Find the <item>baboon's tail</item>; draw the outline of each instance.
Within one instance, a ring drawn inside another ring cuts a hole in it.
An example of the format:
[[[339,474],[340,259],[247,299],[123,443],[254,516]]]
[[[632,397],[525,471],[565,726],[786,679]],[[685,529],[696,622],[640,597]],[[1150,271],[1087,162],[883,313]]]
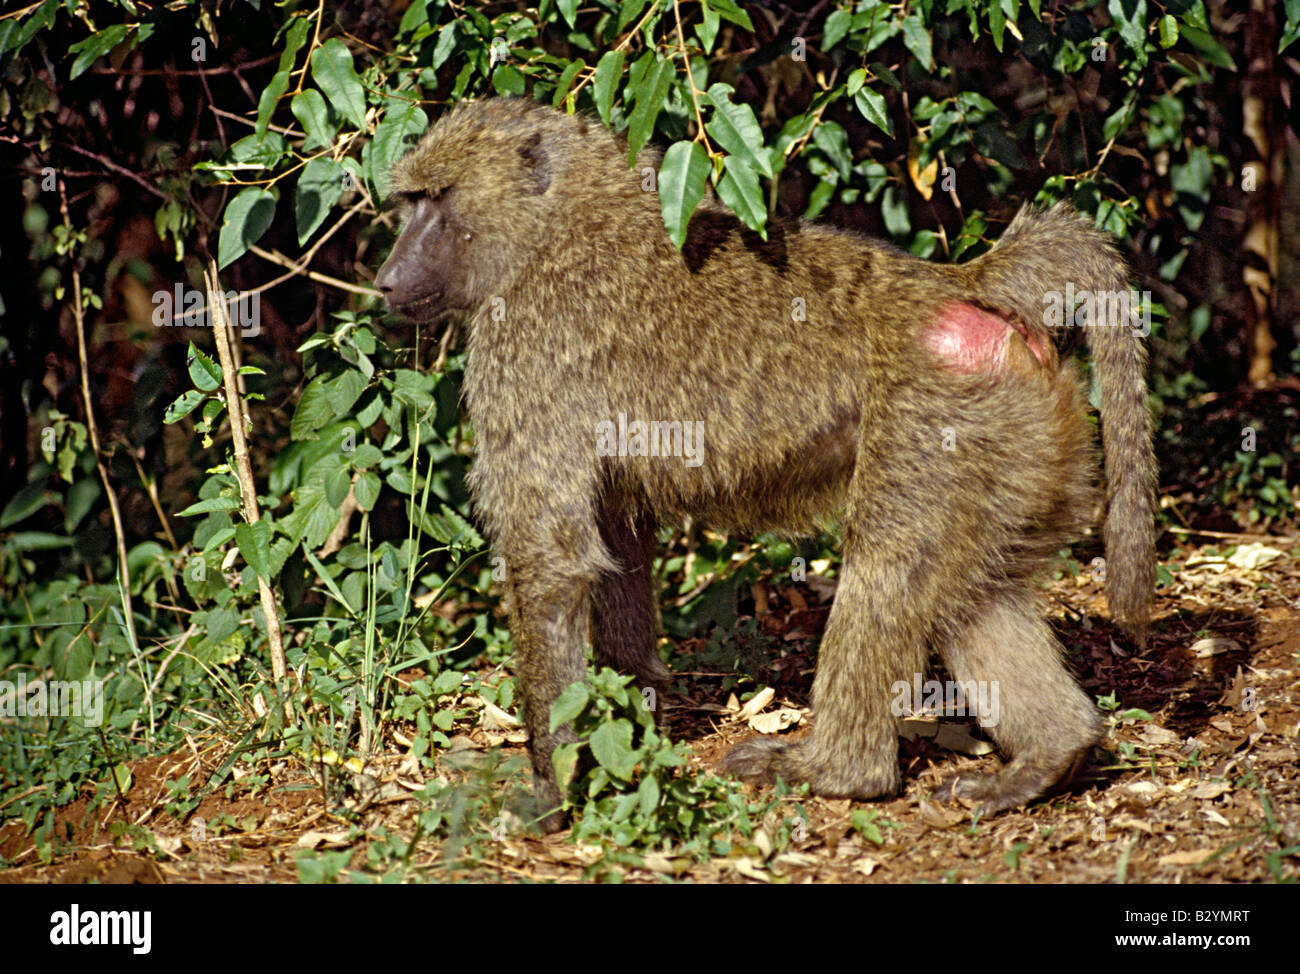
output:
[[[1109,309],[1112,314],[1097,314],[1084,326],[1100,392],[1108,507],[1105,528],[1107,594],[1113,619],[1139,640],[1144,640],[1154,591],[1155,532],[1154,501],[1157,473],[1152,444],[1152,421],[1146,398],[1146,335],[1136,319],[1130,319],[1130,294],[1125,265],[1109,238],[1064,202],[1049,209],[1023,208],[991,250],[966,265],[968,286],[994,310],[1015,312],[1028,328],[1047,330],[1047,325],[1071,320],[1068,305],[1053,320],[1044,309],[1061,308],[1070,289],[1078,299],[1094,298],[1093,310]]]

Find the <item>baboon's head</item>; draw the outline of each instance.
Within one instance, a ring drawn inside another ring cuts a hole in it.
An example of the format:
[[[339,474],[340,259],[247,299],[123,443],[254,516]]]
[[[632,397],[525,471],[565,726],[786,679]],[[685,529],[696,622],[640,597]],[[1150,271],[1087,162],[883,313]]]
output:
[[[565,223],[562,212],[572,173],[593,163],[603,172],[618,155],[615,140],[596,123],[523,99],[492,99],[460,104],[447,113],[391,171],[390,201],[396,204],[404,229],[375,280],[391,308],[415,320],[429,322],[447,312],[466,314],[505,291],[536,254],[547,252],[549,235]]]

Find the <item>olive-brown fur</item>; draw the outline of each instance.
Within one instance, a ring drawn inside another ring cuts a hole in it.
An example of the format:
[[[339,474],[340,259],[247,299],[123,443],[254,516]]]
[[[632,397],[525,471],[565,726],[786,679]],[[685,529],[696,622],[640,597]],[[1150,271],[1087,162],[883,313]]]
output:
[[[656,649],[651,565],[656,524],[689,515],[723,530],[804,533],[835,520],[843,527],[843,566],[813,685],[815,728],[801,740],[753,739],[734,747],[724,765],[747,778],[809,782],[816,794],[868,798],[893,793],[900,785],[893,685],[924,671],[933,651],[957,680],[997,681],[1002,713],[990,731],[1010,762],[996,775],[955,780],[947,793],[975,798],[989,811],[1033,800],[1072,773],[1102,733],[1097,711],[1064,666],[1032,580],[1048,560],[1089,526],[1097,506],[1097,453],[1075,369],[1059,363],[1041,324],[1046,290],[1127,288],[1124,266],[1102,235],[1066,207],[1023,211],[988,253],[963,265],[933,264],[853,233],[795,221],[771,221],[764,240],[714,201],[699,207],[680,252],[669,240],[652,182],[658,156],[646,151],[630,169],[625,146],[597,122],[520,100],[460,104],[443,117],[391,174],[407,225],[377,281],[394,308],[429,324],[453,313],[468,324],[463,395],[478,453],[470,477],[476,509],[507,567],[512,637],[538,792],[548,829],[563,825],[552,751],[571,731],[550,732],[550,704],[567,685],[584,678],[583,644],[593,641],[599,656],[661,690],[667,675]],[[1131,632],[1144,632],[1153,584],[1153,462],[1141,340],[1128,327],[1087,329],[1100,384],[1106,446],[1108,583],[1112,612]],[[609,456],[597,434],[626,421],[677,422],[704,430],[698,466],[681,456]],[[937,322],[968,320],[970,308],[1000,316],[1008,328],[963,367],[934,348]]]

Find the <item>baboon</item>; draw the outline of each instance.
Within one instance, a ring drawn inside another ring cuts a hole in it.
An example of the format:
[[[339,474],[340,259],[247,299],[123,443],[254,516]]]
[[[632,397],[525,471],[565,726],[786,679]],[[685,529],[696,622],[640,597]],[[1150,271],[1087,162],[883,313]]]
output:
[[[957,681],[988,681],[1000,690],[1000,719],[988,729],[1009,761],[998,773],[951,780],[942,794],[972,798],[988,813],[1035,799],[1072,775],[1102,733],[1097,711],[1066,669],[1032,577],[1087,527],[1098,509],[1096,449],[1075,370],[1059,363],[1043,313],[1054,292],[1128,292],[1124,265],[1103,236],[1066,206],[1022,210],[988,253],[964,264],[934,264],[853,233],[797,221],[771,220],[764,240],[715,201],[700,205],[681,251],[673,247],[646,172],[659,158],[647,151],[629,168],[626,145],[596,121],[517,99],[458,104],[392,170],[392,188],[405,227],[375,281],[393,310],[424,324],[455,314],[467,325],[463,398],[477,447],[470,482],[476,509],[506,566],[516,664],[544,828],[564,826],[552,750],[573,732],[549,732],[550,707],[563,688],[584,678],[584,644],[646,686],[663,688],[668,675],[656,649],[651,567],[656,524],[689,515],[729,531],[805,533],[836,518],[842,529],[842,568],[813,683],[813,730],[800,739],[751,739],[732,748],[723,766],[744,778],[809,783],[814,794],[865,799],[896,793],[901,781],[891,686],[922,671],[934,651]],[[1154,588],[1153,460],[1141,338],[1128,323],[1086,328],[1100,389],[1105,444],[1107,585],[1112,616],[1141,638]]]

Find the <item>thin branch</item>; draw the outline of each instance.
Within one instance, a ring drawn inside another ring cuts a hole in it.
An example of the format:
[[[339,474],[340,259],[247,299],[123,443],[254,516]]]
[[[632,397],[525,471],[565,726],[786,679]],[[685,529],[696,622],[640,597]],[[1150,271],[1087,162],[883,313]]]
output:
[[[98,162],[107,169],[134,181],[147,191],[165,201],[168,199],[167,195],[156,187],[151,185],[141,176],[104,156],[71,143],[60,143],[63,147]]]
[[[244,518],[250,526],[260,521],[260,512],[245,435],[246,417],[243,398],[238,393],[237,369],[232,351],[233,333],[229,327],[215,260],[210,258],[205,277],[208,304],[218,356],[222,369],[224,386]],[[269,582],[257,574],[258,590],[266,626],[273,676],[278,692],[285,691],[287,670],[278,610]],[[284,714],[288,723],[293,721],[292,703],[288,694],[284,693]]]
[[[383,296],[378,290],[340,280],[306,268],[276,251],[267,251],[255,245],[249,248],[251,252],[281,266],[290,268],[289,272],[258,287],[253,291],[263,291],[295,276],[304,276],[314,281],[364,296],[379,297]]]
[[[87,427],[92,452],[107,498],[113,523],[119,562],[119,574],[124,615],[130,645],[134,648],[137,644],[125,534],[119,504],[106,468],[101,457],[101,448],[90,389],[81,280],[75,250],[69,250],[72,273],[72,297],[71,306],[76,331],[81,387]],[[74,232],[69,213],[65,182],[60,178],[59,185],[61,215],[70,240]]]

